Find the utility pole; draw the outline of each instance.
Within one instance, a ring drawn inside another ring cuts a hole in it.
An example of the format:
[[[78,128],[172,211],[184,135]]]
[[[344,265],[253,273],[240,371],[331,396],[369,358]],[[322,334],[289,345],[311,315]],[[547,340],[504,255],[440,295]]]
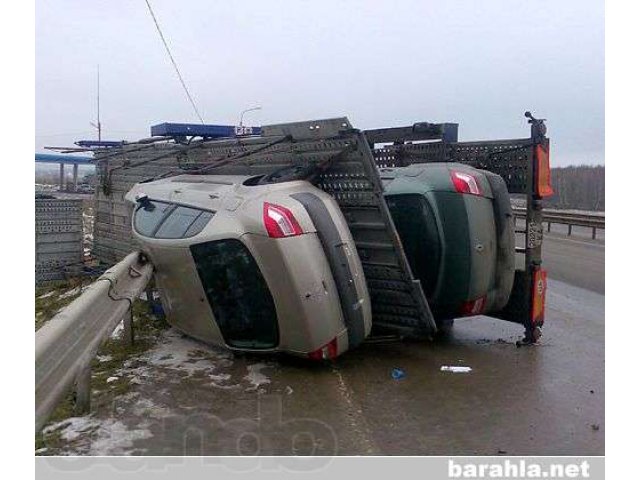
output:
[[[97,110],[98,140],[101,141],[101,132],[100,111],[100,76],[99,65],[98,63],[97,70]]]
[[[101,141],[101,133],[100,110],[100,75],[99,64],[97,67],[97,123],[90,122],[91,126],[97,129],[98,135],[98,141]]]

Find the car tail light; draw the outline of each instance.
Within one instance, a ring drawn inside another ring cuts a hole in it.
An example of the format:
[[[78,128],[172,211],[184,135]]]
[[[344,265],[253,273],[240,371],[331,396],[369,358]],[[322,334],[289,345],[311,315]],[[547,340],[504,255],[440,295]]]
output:
[[[271,238],[280,238],[300,235],[304,232],[291,211],[285,207],[278,205],[265,202],[263,209],[263,221],[268,234]]]
[[[322,347],[312,352],[308,353],[308,357],[309,359],[321,361],[319,360],[335,359],[337,356],[338,347],[337,349],[337,337]]]
[[[550,159],[550,147],[548,142],[546,146],[541,144],[535,146],[535,155],[536,181],[535,183],[536,195],[541,198],[550,196],[554,194],[551,184]]]
[[[534,325],[542,325],[544,321],[545,302],[547,283],[547,272],[539,267],[535,267],[533,271],[532,282],[532,289],[531,296],[532,300],[531,305],[531,320]]]
[[[476,195],[482,195],[482,192],[475,177],[473,175],[463,172],[452,170],[451,173],[451,178],[453,182],[455,188],[457,192],[462,193],[466,193]]]
[[[465,316],[477,315],[483,313],[486,303],[486,296],[482,296],[474,300],[471,300],[463,303],[460,309],[460,315]]]

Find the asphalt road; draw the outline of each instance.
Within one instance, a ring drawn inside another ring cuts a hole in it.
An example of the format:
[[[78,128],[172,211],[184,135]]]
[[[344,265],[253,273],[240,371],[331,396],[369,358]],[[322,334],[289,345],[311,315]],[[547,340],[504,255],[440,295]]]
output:
[[[581,239],[567,239],[548,235],[545,250],[545,263],[550,273],[544,334],[539,346],[516,348],[515,343],[522,333],[520,326],[485,317],[458,319],[450,335],[435,342],[369,344],[347,354],[332,365],[317,365],[284,356],[230,355],[169,331],[153,350],[128,362],[116,375],[129,381],[129,391],[107,407],[98,407],[91,418],[95,423],[89,428],[85,417],[57,430],[65,442],[42,453],[174,455],[373,455],[601,455],[605,454],[604,305],[604,245]],[[442,372],[441,366],[470,366],[469,373]],[[405,378],[392,379],[393,368],[401,368]]]
[[[583,236],[573,236],[569,237],[553,232],[546,235],[543,250],[543,263],[550,277],[566,283],[605,295],[605,243],[599,240],[594,241]]]

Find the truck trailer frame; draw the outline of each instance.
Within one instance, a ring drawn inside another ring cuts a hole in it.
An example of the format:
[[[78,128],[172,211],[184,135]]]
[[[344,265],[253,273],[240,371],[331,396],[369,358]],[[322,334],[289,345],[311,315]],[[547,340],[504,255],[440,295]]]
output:
[[[517,269],[508,305],[493,316],[523,325],[525,332],[522,344],[535,343],[540,336],[544,318],[544,302],[546,290],[546,274],[542,267],[542,221],[543,199],[550,194],[549,145],[544,122],[525,112],[532,129],[528,138],[471,142],[458,142],[458,124],[420,122],[410,126],[369,130],[355,130],[346,117],[262,126],[255,130],[243,129],[228,137],[211,137],[212,128],[200,132],[197,125],[163,124],[162,135],[94,151],[99,183],[96,193],[96,227],[94,238],[97,259],[110,264],[123,257],[135,247],[130,228],[131,210],[124,202],[123,196],[134,184],[177,174],[264,175],[276,176],[281,182],[290,179],[306,179],[335,198],[344,214],[357,247],[372,301],[374,326],[404,336],[431,337],[437,332],[437,327],[420,283],[413,275],[385,200],[378,169],[430,162],[457,162],[493,172],[504,178],[510,193],[523,196],[526,202],[525,228],[515,230],[524,236],[524,246],[516,247],[517,254],[524,256],[524,267]]]

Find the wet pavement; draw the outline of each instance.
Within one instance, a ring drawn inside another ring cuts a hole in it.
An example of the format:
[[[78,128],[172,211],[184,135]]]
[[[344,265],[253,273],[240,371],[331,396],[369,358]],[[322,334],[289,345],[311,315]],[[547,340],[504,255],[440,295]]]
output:
[[[114,375],[113,385],[127,384],[126,392],[107,405],[98,401],[102,392],[94,392],[96,407],[92,415],[65,421],[49,427],[41,454],[228,455],[478,455],[604,455],[604,296],[550,279],[544,335],[539,346],[516,348],[515,343],[522,333],[520,326],[484,317],[457,320],[450,335],[433,342],[369,344],[345,355],[332,365],[320,365],[284,356],[233,355],[207,346],[168,329],[154,348],[129,360]],[[440,370],[443,366],[471,367],[467,374]],[[405,376],[394,380],[392,370],[401,369]],[[47,445],[47,435],[57,435],[57,441]]]

